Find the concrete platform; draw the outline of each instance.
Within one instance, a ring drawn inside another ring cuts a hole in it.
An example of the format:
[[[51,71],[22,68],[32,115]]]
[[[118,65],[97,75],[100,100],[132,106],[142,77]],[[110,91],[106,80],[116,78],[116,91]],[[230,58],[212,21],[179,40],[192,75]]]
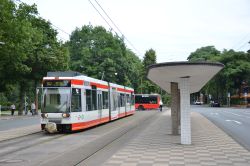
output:
[[[180,145],[180,136],[175,136],[171,135],[171,126],[170,111],[163,111],[152,123],[136,137],[128,142],[128,143],[109,158],[103,165],[108,166],[165,166],[169,165],[180,166],[198,166],[202,165],[207,166],[212,166],[216,165],[221,166],[250,166],[250,152],[245,149],[212,123],[198,113],[191,112],[192,145]]]

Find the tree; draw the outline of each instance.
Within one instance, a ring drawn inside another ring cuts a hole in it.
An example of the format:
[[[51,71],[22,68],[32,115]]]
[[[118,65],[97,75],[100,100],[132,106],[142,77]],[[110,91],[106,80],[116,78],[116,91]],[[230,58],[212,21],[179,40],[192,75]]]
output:
[[[141,61],[131,50],[127,49],[126,54],[126,62],[128,67],[127,72],[128,79],[130,83],[134,88],[136,93],[139,92],[140,92],[140,86],[142,79],[141,81],[144,72],[143,71],[143,65]]]
[[[220,60],[224,65],[225,63],[225,67],[222,72],[223,76],[227,79],[227,83],[225,84],[228,90],[228,91],[239,90],[240,86],[241,86],[243,81],[250,81],[250,54],[242,52],[236,52],[233,50],[224,50],[222,53]]]
[[[241,52],[237,52],[233,50],[223,50],[223,52],[220,52],[217,50],[212,46],[206,46],[208,47],[203,47],[199,49],[198,49],[194,52],[188,57],[189,61],[195,61],[200,58],[204,58],[206,61],[219,62],[223,63],[225,66],[214,78],[207,83],[205,87],[203,87],[201,91],[205,94],[210,94],[212,95],[214,99],[220,99],[220,100],[225,102],[227,97],[227,93],[231,91],[231,94],[235,94],[239,89],[243,81],[247,81],[246,82],[250,81],[250,55],[249,53]]]
[[[250,54],[250,49],[246,51],[248,52],[246,53]],[[250,44],[250,40],[248,43]]]
[[[147,78],[146,73],[147,75],[148,66],[149,66],[156,63],[156,53],[152,48],[147,51],[146,51],[143,61],[143,70],[142,72],[143,74],[141,78],[142,79],[141,83],[142,82],[140,86],[141,92],[142,93],[148,93],[146,94],[154,93],[158,93],[160,90],[161,89],[149,80]]]
[[[103,78],[106,81],[113,82],[124,85],[131,86],[135,86],[137,85],[136,81],[130,81],[134,79],[131,75],[136,75],[137,71],[136,67],[140,65],[140,61],[135,55],[135,54],[128,50],[125,45],[123,39],[118,36],[113,34],[104,28],[100,26],[94,27],[91,25],[83,26],[81,29],[77,28],[71,35],[70,40],[67,44],[69,49],[70,55],[70,69],[76,71],[81,72],[91,77],[99,79]]]
[[[51,28],[51,24],[38,16],[38,13],[35,5],[29,5],[22,3],[17,7],[12,1],[3,0],[1,5],[3,9],[8,8],[1,13],[1,18],[4,18],[4,22],[0,29],[1,40],[5,41],[5,44],[1,51],[2,55],[0,59],[1,68],[0,69],[1,74],[0,78],[4,80],[3,87],[6,87],[11,84],[15,84],[19,89],[19,114],[22,114],[25,92],[31,90],[32,87],[33,93],[39,79],[40,80],[49,70],[55,70],[66,69],[68,65],[68,59],[67,50],[56,38],[57,32]],[[32,82],[35,84],[32,86]]]
[[[149,66],[156,63],[156,53],[152,48],[148,50],[148,52],[147,50],[143,59],[143,64],[145,68],[145,69]]]
[[[13,101],[11,102],[16,102],[18,91],[16,80],[11,80],[6,72],[10,70],[5,67],[6,63],[11,63],[8,59],[10,58],[8,54],[13,54],[14,50],[15,43],[12,39],[15,35],[17,29],[15,29],[16,24],[15,22],[15,18],[13,14],[16,10],[16,6],[15,5],[12,1],[7,0],[4,0],[0,1],[0,23],[1,21],[0,28],[0,80],[1,78],[0,87],[0,96],[1,94],[0,100],[0,104],[3,105],[9,105],[11,104],[9,100]]]
[[[205,46],[207,47],[202,47],[197,49],[196,51],[191,53],[187,59],[187,60],[192,61],[211,61],[212,59],[212,57],[216,57],[220,55],[220,51],[219,51],[213,46]]]

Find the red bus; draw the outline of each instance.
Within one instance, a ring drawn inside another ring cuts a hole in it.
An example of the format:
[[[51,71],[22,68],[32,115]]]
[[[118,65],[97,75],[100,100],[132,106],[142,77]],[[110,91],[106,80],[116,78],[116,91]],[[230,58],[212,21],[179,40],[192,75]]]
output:
[[[162,106],[161,96],[158,94],[135,94],[135,108],[139,110],[152,109],[157,109],[161,107],[159,106]]]

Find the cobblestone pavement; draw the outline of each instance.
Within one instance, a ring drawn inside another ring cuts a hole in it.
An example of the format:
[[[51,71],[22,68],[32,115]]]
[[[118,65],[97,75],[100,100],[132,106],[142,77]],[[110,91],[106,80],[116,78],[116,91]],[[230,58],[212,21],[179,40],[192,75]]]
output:
[[[237,143],[220,129],[198,113],[192,112],[191,115],[192,137],[192,145],[180,145],[180,136],[175,136],[171,135],[171,128],[170,111],[165,111],[152,123],[136,137],[129,142],[104,163],[105,166],[155,166],[165,166],[169,165],[178,166],[212,166],[216,165],[221,166],[250,166],[250,152],[248,151]]]

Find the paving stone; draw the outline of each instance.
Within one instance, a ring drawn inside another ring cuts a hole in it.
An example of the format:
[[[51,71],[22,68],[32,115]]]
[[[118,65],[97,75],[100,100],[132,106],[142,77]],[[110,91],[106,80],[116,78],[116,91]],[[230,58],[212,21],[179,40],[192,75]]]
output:
[[[133,154],[138,156],[137,159],[127,157],[122,159],[122,165],[145,166],[149,165],[154,166],[198,166],[202,165],[207,166],[214,166],[216,165],[221,166],[225,165],[236,166],[250,166],[250,152],[245,149],[212,123],[198,113],[191,113],[192,139],[192,145],[180,145],[180,136],[175,136],[171,135],[171,124],[170,113],[169,111],[165,111],[152,123],[142,132],[138,134],[138,136],[128,142],[127,146],[125,146],[119,151],[108,159],[104,164],[106,166],[111,166],[113,160],[117,154],[133,156]]]

